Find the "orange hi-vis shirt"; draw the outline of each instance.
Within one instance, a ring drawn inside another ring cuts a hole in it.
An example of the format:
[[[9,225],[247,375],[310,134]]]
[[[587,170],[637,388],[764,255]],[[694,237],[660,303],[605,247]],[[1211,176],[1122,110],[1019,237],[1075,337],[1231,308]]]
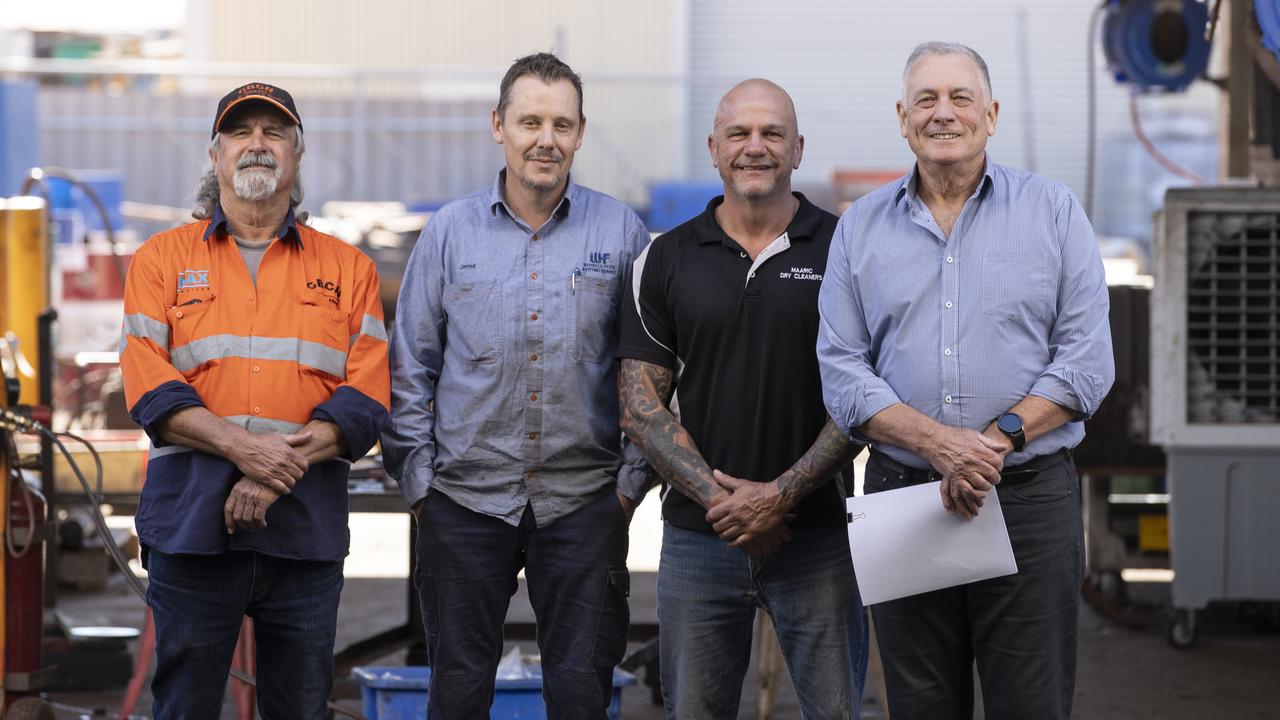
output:
[[[153,442],[136,522],[141,543],[164,553],[216,554],[234,548],[294,559],[333,560],[346,556],[348,545],[346,481],[349,467],[375,444],[388,415],[389,391],[386,335],[375,264],[359,250],[335,238],[296,223],[291,210],[278,237],[265,252],[254,284],[219,207],[212,218],[153,235],[134,255],[127,277],[120,361],[131,415]],[[227,459],[168,443],[160,436],[159,423],[174,411],[198,405],[254,433],[291,433],[315,418],[336,423],[349,450],[346,457],[314,464],[292,490],[267,510],[267,528],[228,535],[223,524],[223,504],[241,472]]]

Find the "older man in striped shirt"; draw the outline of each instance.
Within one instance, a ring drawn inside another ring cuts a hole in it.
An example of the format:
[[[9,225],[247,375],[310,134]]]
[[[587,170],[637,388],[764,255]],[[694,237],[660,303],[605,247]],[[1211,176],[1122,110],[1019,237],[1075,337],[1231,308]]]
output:
[[[998,492],[1019,570],[1018,574],[881,603],[873,609],[893,717],[970,718],[973,704],[972,666],[976,659],[987,718],[1069,718],[1075,678],[1078,597],[1083,573],[1083,542],[1077,476],[1070,451],[1083,438],[1083,423],[1098,407],[1114,379],[1105,279],[1092,229],[1075,197],[1060,183],[993,163],[984,150],[999,118],[985,62],[970,48],[956,44],[926,43],[915,49],[905,64],[903,98],[896,104],[901,130],[917,159],[913,172],[857,201],[839,220],[820,296],[819,360],[828,412],[846,432],[873,445],[863,487],[870,493],[939,479],[944,508],[968,518],[978,514],[989,491]]]

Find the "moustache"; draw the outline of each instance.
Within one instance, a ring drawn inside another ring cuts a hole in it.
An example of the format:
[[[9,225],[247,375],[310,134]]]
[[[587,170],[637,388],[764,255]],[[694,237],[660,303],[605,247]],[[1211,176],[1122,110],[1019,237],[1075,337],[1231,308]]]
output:
[[[273,170],[277,169],[277,164],[274,158],[270,153],[264,152],[248,152],[238,160],[236,168],[238,170],[254,167],[262,167]]]
[[[558,154],[533,153],[525,156],[525,159],[529,161],[538,161],[542,160],[554,162],[561,162],[563,158]]]

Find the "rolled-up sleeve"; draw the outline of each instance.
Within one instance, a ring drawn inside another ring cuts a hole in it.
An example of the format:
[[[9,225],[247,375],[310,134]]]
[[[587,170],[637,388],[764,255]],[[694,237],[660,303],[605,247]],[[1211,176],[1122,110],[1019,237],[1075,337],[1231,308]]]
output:
[[[398,481],[403,498],[411,505],[426,496],[433,482],[436,452],[434,403],[436,386],[442,368],[446,323],[442,302],[443,282],[442,250],[437,225],[441,220],[438,214],[423,230],[406,266],[399,294],[390,347],[391,391],[391,414],[382,436],[384,467]]]
[[[1060,233],[1062,266],[1057,302],[1057,317],[1050,335],[1050,362],[1032,385],[1030,394],[1044,398],[1073,411],[1075,420],[1086,420],[1096,411],[1114,382],[1114,360],[1109,322],[1109,301],[1105,275],[1094,233],[1082,208],[1073,196],[1068,192],[1057,214],[1056,223]]]
[[[855,209],[843,215],[835,231],[819,296],[819,327],[817,343],[817,353],[822,382],[824,402],[830,416],[847,435],[865,441],[855,430],[885,408],[901,402],[897,394],[875,371],[872,360],[874,350],[859,291],[857,275],[851,261],[853,238],[851,231]]]

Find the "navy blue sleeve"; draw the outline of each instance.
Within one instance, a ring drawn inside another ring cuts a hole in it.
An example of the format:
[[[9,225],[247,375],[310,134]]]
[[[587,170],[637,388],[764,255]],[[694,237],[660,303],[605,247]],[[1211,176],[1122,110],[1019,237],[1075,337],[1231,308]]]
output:
[[[147,391],[129,411],[131,419],[143,429],[155,447],[163,447],[169,444],[161,436],[159,424],[173,412],[190,407],[203,407],[204,403],[195,390],[190,385],[176,381],[168,381],[151,390]]]
[[[349,386],[342,386],[337,389],[329,400],[316,406],[311,418],[335,423],[339,427],[347,447],[345,458],[353,462],[362,458],[377,441],[382,430],[388,419],[388,412],[381,404]]]

